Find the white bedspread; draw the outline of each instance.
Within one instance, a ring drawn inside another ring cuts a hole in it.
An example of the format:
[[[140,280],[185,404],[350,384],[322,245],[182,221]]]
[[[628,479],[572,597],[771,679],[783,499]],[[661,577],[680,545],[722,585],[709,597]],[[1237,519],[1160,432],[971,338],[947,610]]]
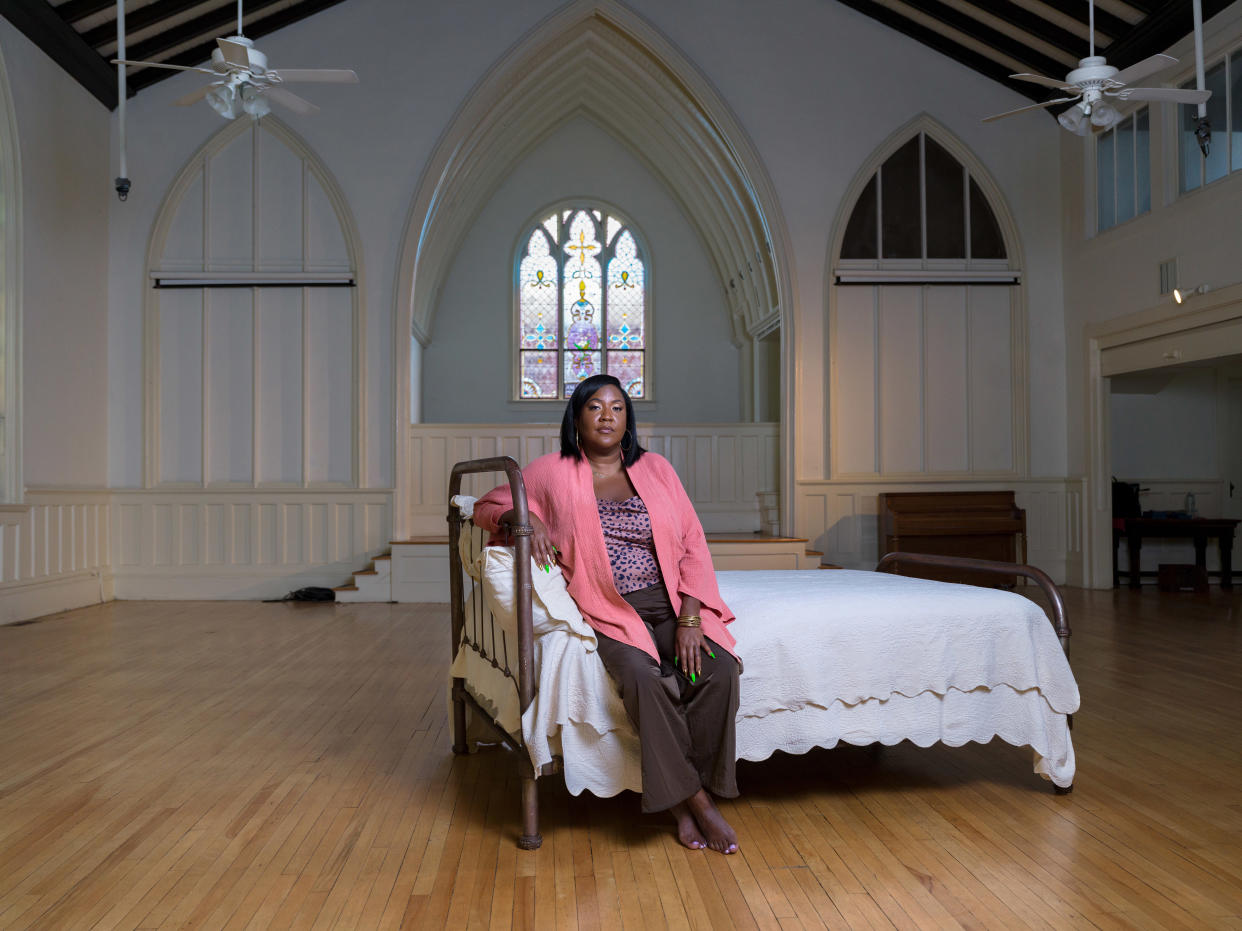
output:
[[[737,654],[743,658],[742,703],[746,715],[756,716],[839,700],[846,704],[898,694],[912,697],[929,690],[940,694],[1005,684],[1019,691],[1038,688],[1053,709],[1067,714],[1078,708],[1079,694],[1063,652],[1044,612],[1030,600],[1012,592],[870,572],[827,570],[810,572],[758,571],[718,572],[721,595],[739,619],[730,628],[737,640]]]
[[[744,662],[737,727],[737,757],[761,761],[778,749],[796,753],[840,742],[895,744],[905,738],[917,744],[985,742],[995,736],[1035,751],[1035,770],[1063,787],[1072,783],[1076,763],[1065,716],[1079,708],[1078,688],[1050,623],[1040,608],[1022,596],[1007,592],[867,572],[833,571],[719,571],[720,593],[738,617],[730,627]],[[522,719],[522,735],[536,767],[559,755],[563,759],[567,786],[575,795],[585,789],[603,797],[641,787],[637,740],[597,653],[571,634],[555,629],[537,640],[540,675],[536,699]],[[469,674],[474,662],[462,654],[453,672],[471,679],[471,689],[488,707],[508,709],[506,726],[516,727],[513,681],[500,679],[490,686]]]

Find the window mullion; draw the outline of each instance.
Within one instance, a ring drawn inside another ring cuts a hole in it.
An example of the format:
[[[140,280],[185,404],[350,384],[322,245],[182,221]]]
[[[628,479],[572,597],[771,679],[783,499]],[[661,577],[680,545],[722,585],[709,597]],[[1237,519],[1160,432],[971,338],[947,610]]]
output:
[[[1114,201],[1113,210],[1115,225],[1122,222],[1119,212],[1120,206],[1120,157],[1121,137],[1120,128],[1122,123],[1118,122],[1110,131],[1113,135],[1114,183]]]
[[[927,208],[926,204],[927,190],[925,146],[926,137],[924,133],[919,133],[919,166],[918,170],[919,186],[919,201],[921,236],[921,250],[920,254],[921,260],[925,263],[928,257],[927,238]]]
[[[968,264],[972,259],[971,222],[970,199],[971,195],[969,169],[962,165],[963,181],[964,240],[964,253]]]
[[[567,241],[565,231],[566,224],[563,218],[565,210],[558,210],[558,237],[556,253],[557,260],[556,341],[554,355],[557,368],[556,382],[558,400],[564,396],[564,360],[563,303],[564,275],[565,277],[564,260],[565,245]]]

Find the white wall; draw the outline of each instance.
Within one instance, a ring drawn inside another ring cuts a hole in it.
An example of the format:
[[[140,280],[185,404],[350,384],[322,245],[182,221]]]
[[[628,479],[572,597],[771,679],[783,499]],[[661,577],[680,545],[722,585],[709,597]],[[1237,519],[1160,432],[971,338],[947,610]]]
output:
[[[1055,122],[1040,114],[1019,117],[1000,125],[982,125],[980,118],[1030,102],[990,80],[840,4],[806,0],[788,0],[775,16],[770,5],[737,0],[703,0],[674,4],[645,0],[634,4],[704,70],[742,121],[762,156],[778,192],[794,251],[792,258],[798,306],[794,309],[796,469],[799,480],[828,478],[827,446],[826,283],[829,244],[844,191],[865,160],[889,135],[923,111],[940,121],[969,146],[997,181],[1021,231],[1027,288],[1031,373],[1031,474],[1065,474],[1064,363],[1060,242],[1058,132]]]
[[[397,0],[350,0],[259,41],[274,67],[355,67],[360,86],[313,86],[304,93],[323,108],[312,118],[280,114],[337,178],[359,229],[364,310],[366,388],[364,489],[394,485],[394,444],[404,433],[394,423],[394,392],[410,390],[422,420],[531,420],[508,404],[509,364],[494,366],[471,404],[463,394],[438,399],[432,390],[480,341],[469,342],[465,309],[486,306],[501,324],[492,346],[507,344],[511,309],[509,282],[516,225],[547,201],[578,194],[603,196],[631,214],[653,244],[659,401],[639,415],[651,421],[725,421],[742,419],[739,353],[729,340],[723,310],[716,330],[708,326],[721,292],[673,199],[632,155],[612,145],[603,129],[582,121],[567,126],[522,162],[477,220],[462,256],[477,248],[501,256],[477,281],[464,274],[450,280],[412,386],[394,384],[394,355],[410,350],[408,334],[393,332],[399,256],[409,206],[427,158],[456,110],[503,53],[561,5],[553,0],[490,0],[428,7]],[[1021,233],[1030,369],[1030,476],[1066,476],[1066,326],[1063,318],[1060,129],[1040,113],[985,127],[980,117],[1023,104],[1025,98],[840,4],[811,0],[784,0],[779,9],[745,0],[633,0],[630,6],[670,39],[718,90],[760,153],[779,201],[793,285],[784,314],[786,388],[799,494],[819,496],[835,479],[829,468],[827,301],[834,223],[848,215],[843,194],[868,157],[895,130],[926,112],[967,145],[995,179]],[[173,108],[169,102],[198,86],[199,76],[179,76],[141,92],[129,105],[131,199],[122,205],[110,196],[107,171],[92,203],[108,211],[108,264],[106,334],[100,287],[90,344],[107,346],[107,417],[93,415],[81,429],[101,443],[107,423],[107,481],[119,488],[137,488],[142,479],[143,261],[155,214],[177,172],[223,124],[207,107]],[[573,173],[560,139],[608,156],[614,177],[602,182]],[[795,531],[818,539],[828,531],[814,507],[797,507]],[[105,152],[102,139],[64,149],[74,164]],[[665,256],[679,250],[690,273],[677,281]],[[104,362],[79,360],[74,379],[103,371]],[[52,452],[66,431],[58,431],[42,443]],[[79,124],[98,122],[98,104]],[[709,379],[705,390],[688,387],[700,376]],[[679,301],[678,286],[695,295]],[[104,396],[96,379],[91,397]]]
[[[640,404],[640,418],[656,422],[732,422],[740,419],[739,349],[732,343],[730,323],[723,292],[697,235],[665,187],[615,137],[582,116],[566,124],[531,152],[500,186],[463,241],[436,310],[434,331],[422,358],[422,421],[432,423],[559,421],[564,403],[512,402],[513,258],[515,245],[535,211],[568,195],[599,198],[621,209],[646,238],[650,251],[655,400]],[[467,387],[460,378],[463,360],[468,360],[473,372]]]
[[[1110,409],[1112,474],[1125,480],[1176,479],[1219,479],[1222,448],[1218,427],[1224,402],[1223,383],[1215,366],[1168,373],[1160,372],[1118,376],[1111,379]]]
[[[14,106],[22,168],[22,373],[23,434],[21,445],[24,484],[31,487],[101,487],[106,483],[108,360],[103,348],[107,343],[108,206],[113,197],[108,152],[109,115],[107,109],[7,22],[0,18],[0,40]]]
[[[1179,107],[1152,104],[1151,109],[1151,212],[1094,236],[1093,196],[1094,152],[1091,142],[1065,133],[1061,141],[1064,233],[1070,472],[1086,470],[1086,378],[1083,367],[1086,325],[1165,305],[1172,314],[1175,305],[1159,292],[1159,262],[1177,257],[1181,285],[1209,284],[1216,290],[1242,281],[1242,173],[1238,172],[1182,198],[1177,192],[1177,160],[1174,135]],[[1205,23],[1205,56],[1209,63],[1242,36],[1242,4],[1234,4]],[[1193,75],[1193,48],[1188,38],[1168,50],[1181,64],[1144,83],[1173,85]],[[1223,142],[1223,127],[1216,127],[1215,143]]]
[[[363,476],[364,487],[390,487],[393,482],[393,380],[395,272],[406,216],[419,173],[440,132],[469,89],[506,48],[558,4],[551,2],[422,5],[396,0],[350,0],[259,40],[273,67],[351,67],[359,73],[359,86],[309,86],[301,92],[323,109],[309,118],[282,112],[281,118],[313,148],[339,182],[356,219],[362,244],[366,335],[368,475]],[[197,76],[179,76],[139,93],[129,104],[130,174],[135,186],[128,202],[112,206],[109,353],[114,374],[110,395],[113,441],[110,447],[109,477],[116,486],[135,487],[141,482],[142,260],[154,215],[172,179],[197,148],[221,127],[221,119],[205,107],[173,108],[170,102],[200,84]]]
[[[107,453],[107,355],[101,349],[107,340],[107,201],[112,192],[108,168],[108,114],[105,108],[15,29],[0,18],[0,51],[8,79],[21,171],[21,216],[13,218],[21,236],[20,305],[5,309],[20,318],[20,383],[6,414],[22,406],[20,455],[23,487],[14,489],[18,503],[0,505],[0,625],[105,600],[112,596],[108,546],[109,502],[105,492]]]
[[[671,4],[642,0],[631,5],[675,42],[722,92],[761,152],[779,194],[791,242],[797,306],[788,308],[795,322],[798,472],[813,479],[826,476],[825,261],[841,194],[867,156],[888,134],[920,112],[929,112],[969,144],[998,180],[1024,234],[1034,395],[1042,399],[1032,416],[1033,474],[1064,473],[1064,390],[1058,207],[1048,191],[1058,189],[1057,127],[1037,114],[998,128],[977,123],[981,116],[1020,104],[1022,99],[985,78],[845,7],[811,0],[790,0],[775,17],[765,5],[736,0]],[[507,46],[559,5],[551,2],[453,4],[429,10],[390,0],[352,0],[261,41],[273,64],[354,66],[363,81],[359,87],[316,87],[310,94],[324,109],[314,117],[288,118],[338,177],[358,221],[364,247],[368,332],[370,484],[391,483],[392,322],[395,264],[404,214],[424,159],[455,108]],[[136,185],[129,203],[112,209],[112,403],[114,435],[109,473],[117,485],[138,482],[140,371],[140,254],[153,213],[173,174],[218,125],[206,108],[172,109],[167,103],[196,85],[196,77],[178,77],[141,93],[131,105],[131,173]],[[856,75],[868,72],[867,93],[860,93]]]

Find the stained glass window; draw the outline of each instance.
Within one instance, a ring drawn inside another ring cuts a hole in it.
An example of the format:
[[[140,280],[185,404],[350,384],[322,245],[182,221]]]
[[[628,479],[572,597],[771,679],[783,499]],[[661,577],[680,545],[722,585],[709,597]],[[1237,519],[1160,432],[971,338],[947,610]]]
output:
[[[518,396],[523,399],[567,398],[582,379],[603,372],[615,375],[633,398],[649,397],[646,363],[649,295],[647,266],[639,240],[628,221],[598,206],[574,205],[537,220],[525,236],[517,262],[518,366]]]

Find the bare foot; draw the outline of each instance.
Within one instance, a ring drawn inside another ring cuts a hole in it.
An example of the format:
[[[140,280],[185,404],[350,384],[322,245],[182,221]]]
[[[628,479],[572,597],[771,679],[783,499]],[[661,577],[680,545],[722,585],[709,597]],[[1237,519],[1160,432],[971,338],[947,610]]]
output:
[[[677,824],[677,834],[679,842],[684,846],[693,850],[699,850],[707,847],[707,842],[700,831],[694,817],[684,802],[676,804],[670,811]]]
[[[700,789],[696,794],[687,799],[684,805],[688,808],[707,840],[707,845],[712,849],[725,854],[733,854],[739,851],[736,833],[724,818],[706,789]]]

